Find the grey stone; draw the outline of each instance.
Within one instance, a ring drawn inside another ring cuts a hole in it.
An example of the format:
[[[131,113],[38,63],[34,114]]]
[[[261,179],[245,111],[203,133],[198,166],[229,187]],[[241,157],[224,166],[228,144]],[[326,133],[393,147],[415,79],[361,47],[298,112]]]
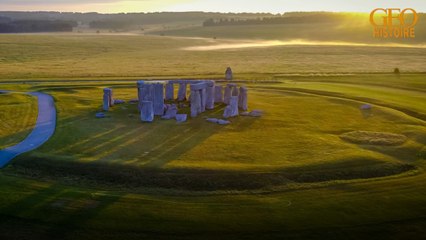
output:
[[[170,105],[169,104],[166,110],[166,112],[164,116],[162,116],[162,119],[172,119],[176,117],[178,110],[177,106],[174,104]]]
[[[215,95],[214,100],[214,102],[219,103],[223,103],[223,87],[221,86],[215,86],[214,95]]]
[[[208,87],[208,83],[206,82],[200,82],[196,83],[190,84],[190,89],[191,91],[198,90],[206,89]]]
[[[108,88],[104,88],[103,91],[103,110],[105,111],[109,111],[109,108],[113,106],[112,93],[112,89]]]
[[[219,119],[217,123],[220,125],[227,125],[231,123],[230,121],[226,120]]]
[[[177,114],[176,117],[176,121],[179,122],[186,122],[187,120],[187,114]]]
[[[230,99],[230,104],[225,108],[223,116],[224,116],[224,118],[234,117],[239,115],[238,108],[238,96],[232,96]]]
[[[223,102],[228,105],[230,103],[230,99],[232,95],[232,90],[231,86],[227,85],[225,88],[224,93],[224,98]]]
[[[239,102],[238,104],[240,109],[244,110],[242,111],[247,111],[248,109],[248,91],[246,87],[240,87],[239,96]]]
[[[215,118],[207,118],[206,121],[213,123],[218,123],[219,119]]]
[[[170,83],[167,83],[166,85],[166,89],[165,100],[169,101],[170,100],[174,100],[174,84]]]
[[[215,98],[215,90],[214,81],[213,84],[208,86],[206,90],[207,95],[206,104],[206,109],[212,110],[213,108],[214,110]]]
[[[371,110],[372,109],[372,105],[368,104],[365,104],[361,106],[360,109],[363,110]]]
[[[250,112],[249,115],[250,116],[255,117],[259,117],[263,116],[263,112],[264,114],[263,110],[254,110]]]
[[[187,84],[185,83],[181,83],[179,84],[178,95],[178,101],[185,101],[187,99],[186,94],[187,88]]]
[[[206,110],[207,95],[206,88],[204,88],[200,90],[201,102],[201,112],[205,112]]]
[[[227,67],[227,68],[225,72],[225,79],[229,81],[229,80],[233,80],[233,73],[231,67]]]
[[[194,91],[191,91],[191,117],[197,117],[200,112],[201,114],[201,96],[200,91],[196,90],[192,90]]]
[[[154,99],[153,103],[154,111],[154,115],[158,116],[162,116],[164,113],[164,85],[161,83],[155,83],[157,84],[153,84],[154,93],[153,95]]]
[[[144,122],[152,122],[154,119],[154,112],[153,105],[152,101],[142,101],[141,104],[141,121]]]
[[[232,96],[239,96],[238,86],[237,88],[237,86],[233,86],[232,89]]]
[[[95,117],[98,118],[105,118],[106,116],[106,114],[101,112],[97,113],[96,113]]]
[[[123,104],[126,102],[124,100],[118,99],[114,99],[114,104]]]

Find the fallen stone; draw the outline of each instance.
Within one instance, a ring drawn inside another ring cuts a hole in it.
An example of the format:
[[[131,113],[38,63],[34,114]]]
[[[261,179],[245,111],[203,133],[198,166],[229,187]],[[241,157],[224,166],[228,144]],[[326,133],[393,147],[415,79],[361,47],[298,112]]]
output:
[[[175,116],[177,122],[186,122],[187,120],[187,114],[177,114],[176,117]]]
[[[227,125],[231,123],[230,121],[226,120],[219,119],[217,123],[220,125]]]
[[[123,104],[126,102],[124,100],[118,99],[114,99],[114,104]]]
[[[365,104],[361,106],[360,109],[363,110],[371,110],[372,109],[372,105],[368,104]]]
[[[207,118],[206,121],[213,123],[218,123],[219,119],[215,118]]]
[[[254,110],[250,112],[249,115],[250,116],[255,117],[259,117],[263,116],[263,112],[264,114],[263,110]]]
[[[168,120],[171,119],[175,118],[177,114],[178,110],[177,106],[174,104],[172,104],[167,107],[165,115],[164,115],[160,118]]]
[[[106,118],[106,114],[101,112],[97,113],[96,113],[95,117],[98,118]]]
[[[137,99],[132,99],[127,102],[130,104],[135,104],[139,102],[139,100]]]

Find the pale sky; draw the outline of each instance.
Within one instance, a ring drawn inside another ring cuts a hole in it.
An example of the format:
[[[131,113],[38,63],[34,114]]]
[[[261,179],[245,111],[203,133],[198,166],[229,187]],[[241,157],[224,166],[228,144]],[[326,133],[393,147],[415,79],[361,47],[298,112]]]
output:
[[[375,8],[412,8],[419,12],[426,12],[426,0],[0,0],[0,11],[52,11],[75,12],[99,12],[106,13],[129,12],[148,12],[171,11],[199,11],[222,12],[264,12],[279,13],[297,11],[333,11],[356,12],[370,12]]]

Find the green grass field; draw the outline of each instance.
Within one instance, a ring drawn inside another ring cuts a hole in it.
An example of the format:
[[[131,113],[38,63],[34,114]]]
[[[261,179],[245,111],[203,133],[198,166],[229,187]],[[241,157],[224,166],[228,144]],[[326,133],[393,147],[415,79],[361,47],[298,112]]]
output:
[[[215,40],[146,36],[10,35],[0,36],[0,53],[0,89],[46,92],[54,97],[58,115],[57,129],[54,136],[39,149],[18,157],[0,173],[0,237],[7,239],[142,239],[193,239],[421,239],[426,230],[426,175],[424,171],[426,155],[426,87],[424,70],[425,50],[421,48],[338,46],[283,46],[206,51],[187,51],[185,47],[239,42],[235,40]],[[104,120],[93,117],[101,109],[102,87],[112,87],[116,98],[127,100],[136,98],[135,79],[146,78],[206,78],[221,79],[227,65],[232,66],[238,79],[249,88],[249,108],[264,110],[264,116],[257,118],[239,116],[229,126],[220,126],[204,121],[208,117],[221,117],[223,105],[183,124],[158,119],[152,124],[140,124],[136,106],[128,103],[115,106]],[[2,129],[0,147],[14,143],[25,137],[36,118],[35,99],[20,94],[0,95],[0,113],[15,127]],[[372,104],[371,111],[359,110],[362,104]],[[399,75],[391,73],[396,66],[403,72]]]
[[[34,126],[36,120],[38,108],[36,99],[28,95],[16,93],[0,93],[0,149],[13,145],[23,140],[29,133]]]

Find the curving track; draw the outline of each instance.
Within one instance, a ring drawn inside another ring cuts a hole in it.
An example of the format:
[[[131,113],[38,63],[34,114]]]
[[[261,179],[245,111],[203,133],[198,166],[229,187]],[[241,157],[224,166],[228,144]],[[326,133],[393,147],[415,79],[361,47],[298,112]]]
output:
[[[33,150],[39,147],[45,143],[54,133],[56,126],[56,111],[53,98],[50,95],[38,92],[33,92],[28,94],[38,97],[38,115],[36,123],[34,128],[32,132],[21,142],[15,145],[2,150],[0,150],[0,168],[2,168],[8,164],[12,159],[19,155]]]

